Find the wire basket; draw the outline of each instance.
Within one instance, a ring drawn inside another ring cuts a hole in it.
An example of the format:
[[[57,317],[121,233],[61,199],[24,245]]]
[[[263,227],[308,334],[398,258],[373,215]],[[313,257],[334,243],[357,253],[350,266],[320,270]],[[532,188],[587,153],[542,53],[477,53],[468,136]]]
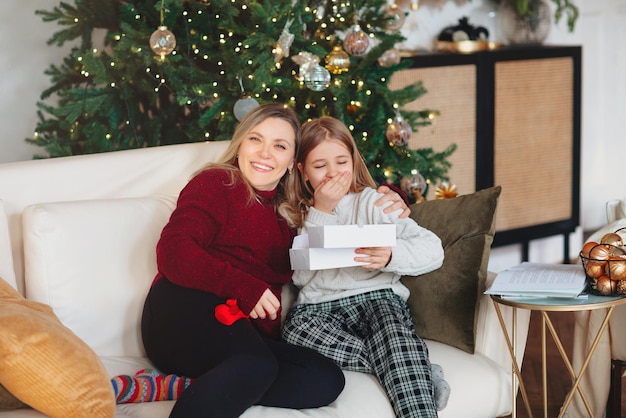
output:
[[[612,234],[606,234],[603,238],[600,243],[590,242],[586,243],[579,255],[582,262],[586,277],[588,286],[588,292],[593,294],[606,296],[615,295],[626,295],[626,249],[623,245],[623,242],[616,239],[613,244],[608,243],[612,237],[607,237]]]

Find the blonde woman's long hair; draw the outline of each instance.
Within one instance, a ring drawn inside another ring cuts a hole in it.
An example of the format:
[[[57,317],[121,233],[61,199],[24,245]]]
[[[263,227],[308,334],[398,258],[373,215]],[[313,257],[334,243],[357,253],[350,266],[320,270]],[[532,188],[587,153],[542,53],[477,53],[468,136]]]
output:
[[[230,174],[232,186],[238,178],[247,185],[250,193],[249,197],[251,202],[259,200],[256,191],[242,175],[238,167],[237,156],[241,144],[250,132],[258,125],[269,118],[273,118],[280,119],[290,124],[294,131],[295,135],[295,140],[294,159],[299,147],[300,139],[300,122],[295,112],[290,108],[282,104],[276,103],[271,103],[258,106],[247,114],[241,121],[236,128],[234,132],[230,143],[227,149],[218,161],[209,163],[199,169],[194,176],[206,170],[215,169],[221,169],[225,170]],[[274,200],[274,204],[277,210],[289,223],[293,227],[295,226],[289,217],[284,215],[282,207],[286,205],[286,202],[293,199],[294,189],[294,179],[290,172],[286,170],[277,187],[277,193]]]
[[[349,191],[357,193],[368,187],[376,188],[376,184],[368,170],[366,165],[349,130],[343,122],[333,117],[324,116],[306,122],[302,125],[300,143],[296,155],[296,168],[301,164],[305,166],[307,155],[323,141],[332,140],[338,141],[346,147],[352,157],[353,167],[353,175]],[[297,227],[302,227],[309,209],[314,203],[314,191],[309,182],[305,180],[301,170],[295,169],[294,174],[295,179],[294,183],[295,193],[289,199],[288,215]]]

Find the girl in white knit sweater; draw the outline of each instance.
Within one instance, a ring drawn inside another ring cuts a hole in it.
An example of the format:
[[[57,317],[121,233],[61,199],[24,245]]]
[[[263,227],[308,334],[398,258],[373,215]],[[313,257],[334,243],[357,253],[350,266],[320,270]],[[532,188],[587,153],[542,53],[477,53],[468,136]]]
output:
[[[382,207],[373,204],[380,196],[348,129],[341,121],[331,117],[323,117],[305,123],[302,127],[301,145],[296,156],[296,177],[297,201],[291,202],[290,212],[301,233],[306,233],[307,226],[322,225],[396,223],[397,245],[393,247],[358,248],[355,260],[368,263],[357,267],[311,271],[299,270],[294,272],[293,281],[300,291],[294,309],[288,314],[283,331],[283,338],[290,343],[310,347],[332,359],[343,369],[375,374],[386,391],[397,417],[435,418],[447,401],[449,390],[439,366],[430,364],[426,345],[415,333],[407,302],[409,291],[400,281],[401,275],[420,275],[441,267],[444,255],[440,239],[432,232],[420,226],[410,218],[400,219],[397,213],[385,214]]]

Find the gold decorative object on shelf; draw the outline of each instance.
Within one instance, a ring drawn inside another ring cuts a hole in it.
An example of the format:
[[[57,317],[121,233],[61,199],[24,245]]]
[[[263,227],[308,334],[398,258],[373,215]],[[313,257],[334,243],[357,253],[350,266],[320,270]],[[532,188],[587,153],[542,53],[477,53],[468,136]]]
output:
[[[481,40],[471,41],[473,40],[466,40],[462,41],[435,41],[435,49],[440,52],[463,53],[467,54],[481,51],[498,49],[503,45],[498,42],[492,42]]]
[[[457,53],[471,53],[493,49],[500,47],[498,43],[489,41],[489,32],[485,27],[479,26],[475,26],[469,23],[469,19],[464,16],[458,20],[458,24],[446,27],[440,33],[435,42],[434,46],[437,51]]]

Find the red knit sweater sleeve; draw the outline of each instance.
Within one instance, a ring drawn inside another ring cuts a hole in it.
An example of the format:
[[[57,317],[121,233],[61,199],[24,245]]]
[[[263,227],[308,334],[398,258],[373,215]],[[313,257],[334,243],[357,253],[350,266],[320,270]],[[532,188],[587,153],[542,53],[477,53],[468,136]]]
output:
[[[241,222],[247,216],[254,216],[253,210],[248,201],[247,190],[243,184],[227,185],[231,180],[223,170],[211,170],[202,173],[191,180],[180,194],[176,207],[162,233],[157,246],[157,265],[160,274],[172,282],[181,286],[207,291],[226,299],[235,298],[244,313],[250,312],[266,289],[275,287],[265,277],[253,275],[254,267],[248,269],[249,263],[239,262],[247,256],[246,252],[254,252],[253,241],[249,246],[246,242],[246,236],[237,237],[231,224]],[[260,272],[265,268],[263,260],[258,260]],[[247,231],[253,235],[255,231]],[[282,277],[277,281],[283,281]]]

